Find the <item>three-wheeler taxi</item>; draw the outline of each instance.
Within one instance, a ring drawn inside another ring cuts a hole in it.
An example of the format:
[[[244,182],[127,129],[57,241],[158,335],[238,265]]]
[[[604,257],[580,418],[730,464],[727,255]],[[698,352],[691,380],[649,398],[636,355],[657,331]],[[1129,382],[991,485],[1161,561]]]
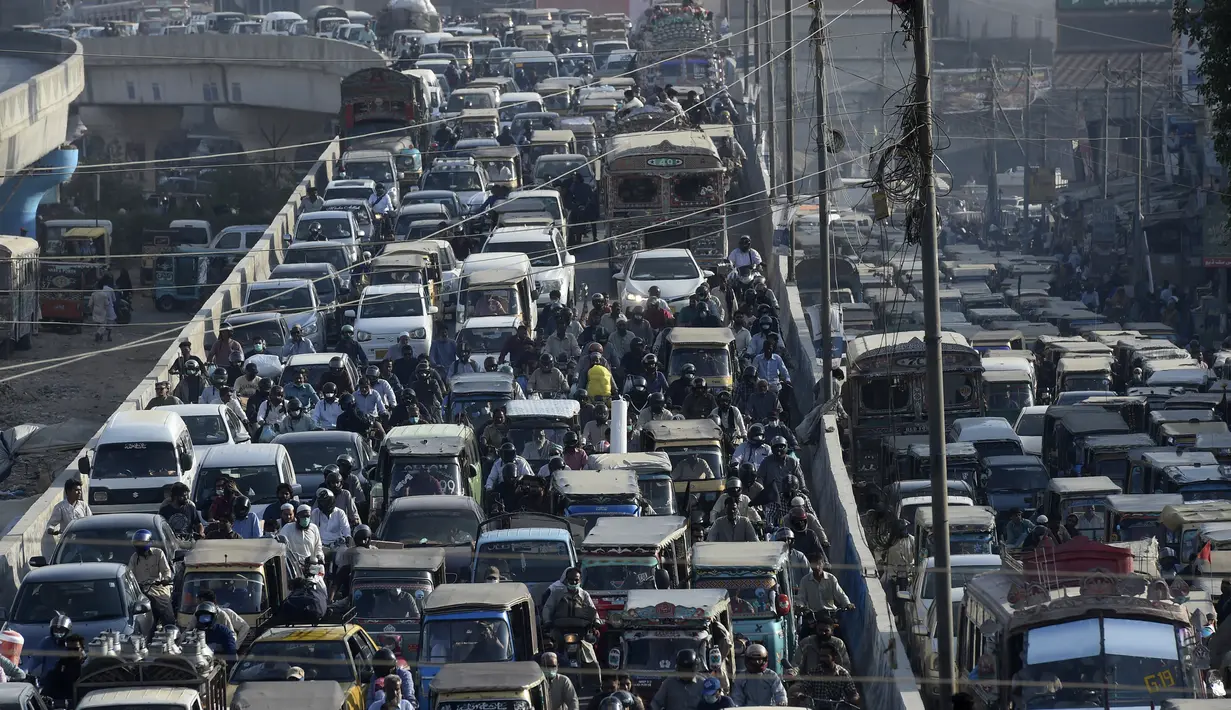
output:
[[[1205,423],[1219,420],[1213,409],[1198,408],[1194,409],[1165,409],[1149,411],[1146,431],[1155,442],[1163,442],[1161,427],[1166,424],[1177,423]]]
[[[1205,434],[1225,434],[1229,431],[1226,423],[1222,421],[1209,421],[1205,422],[1168,422],[1159,425],[1157,444],[1164,446],[1179,446],[1188,447],[1195,444],[1197,436]]]
[[[613,517],[600,518],[581,543],[578,550],[582,575],[582,586],[592,597],[603,620],[611,611],[623,608],[625,595],[632,589],[661,589],[685,585],[689,577],[689,540],[687,519],[680,516],[655,516],[640,519]]]
[[[948,508],[950,551],[951,555],[974,554],[995,554],[998,550],[996,515],[992,509],[980,506],[952,506]],[[916,543],[914,562],[916,567],[937,554],[932,535],[935,524],[931,506],[921,506],[915,511],[914,532]]]
[[[676,496],[682,501],[681,506],[698,508],[708,515],[713,505],[725,487],[726,474],[722,429],[712,419],[693,419],[689,420],[669,420],[649,422],[643,429],[643,450],[667,453],[672,465],[672,476]],[[711,476],[704,478],[704,471],[708,468]]]
[[[649,704],[663,679],[673,674],[676,655],[680,650],[693,649],[698,659],[697,673],[704,675],[717,671],[727,678],[733,678],[735,661],[729,593],[726,589],[679,589],[657,590],[640,589],[629,592],[624,610],[610,616],[611,627],[621,635],[619,645],[608,652],[608,665],[630,675],[633,680],[634,692]]]
[[[1133,433],[1090,436],[1078,441],[1075,447],[1075,456],[1074,471],[1080,475],[1107,476],[1123,489],[1128,491],[1131,453],[1140,448],[1153,446],[1153,442],[1146,433]]]
[[[220,605],[227,606],[244,620],[251,631],[256,632],[271,620],[288,594],[290,578],[286,546],[270,537],[240,540],[198,540],[184,559],[182,588],[177,621],[181,628],[191,628],[200,592],[208,589],[214,592]]]
[[[982,488],[978,479],[979,467],[979,455],[975,445],[968,442],[952,442],[945,445],[947,460],[947,477],[951,480],[964,480],[977,492]],[[907,455],[910,463],[910,473],[909,480],[929,480],[931,463],[929,444],[912,444],[908,449]]]
[[[384,511],[397,499],[439,489],[441,494],[469,496],[481,504],[484,489],[480,471],[482,463],[477,438],[473,429],[463,424],[419,424],[394,427],[385,436],[378,456],[378,473],[371,494],[373,514]]]
[[[769,668],[781,674],[794,656],[797,639],[795,617],[793,613],[791,575],[787,545],[780,542],[701,542],[694,546],[692,556],[693,588],[726,589],[729,593],[734,632],[747,639],[747,643],[758,643],[765,647],[769,656]]]
[[[609,517],[639,517],[642,511],[642,501],[635,473],[626,470],[592,471],[573,471],[565,469],[557,472],[552,476],[552,510],[563,516],[584,519],[588,530],[592,529],[597,521]]]
[[[662,356],[667,362],[666,374],[669,381],[678,380],[685,365],[692,364],[696,369],[696,377],[704,378],[711,391],[730,390],[733,384],[732,367],[734,360],[734,334],[729,328],[695,327],[677,327],[669,330],[664,339]]]
[[[351,601],[355,610],[355,620],[381,645],[395,650],[400,658],[414,659],[418,656],[422,614],[421,606],[425,597],[445,582],[445,553],[442,549],[422,547],[403,549],[357,548],[352,567],[350,586]]]
[[[663,452],[631,452],[618,454],[606,453],[590,454],[587,465],[593,470],[632,470],[636,475],[644,504],[651,508],[647,513],[653,515],[675,515],[679,513],[671,477],[672,466],[668,455]]]
[[[526,586],[518,581],[477,584],[446,584],[436,588],[424,600],[422,628],[418,658],[420,683],[420,708],[430,708],[431,681],[447,664],[464,664],[536,660],[539,652],[539,634],[535,601]]]
[[[1122,490],[1116,483],[1106,476],[1053,478],[1049,483],[1044,498],[1043,512],[1051,520],[1058,520],[1063,524],[1069,514],[1078,516],[1078,528],[1086,537],[1098,542],[1105,542],[1105,521],[1107,505],[1106,496],[1121,494]]]
[[[1148,539],[1152,537],[1162,540],[1166,540],[1166,529],[1160,521],[1161,512],[1166,506],[1183,504],[1182,496],[1175,494],[1115,494],[1106,496],[1107,505],[1105,539],[1109,542],[1129,542]]]
[[[1231,523],[1231,501],[1207,501],[1177,505],[1166,505],[1158,518],[1167,531],[1166,545],[1175,553],[1175,560],[1182,564],[1186,563],[1192,555],[1197,553],[1200,549],[1197,545],[1197,539],[1201,526],[1212,523]]]
[[[530,660],[499,663],[471,663],[445,666],[434,676],[429,687],[429,705],[436,710],[549,710],[547,682],[538,663]]]
[[[535,598],[541,600],[547,597],[549,586],[560,579],[568,568],[576,566],[577,560],[576,544],[584,537],[585,522],[538,512],[519,512],[492,516],[480,526],[470,581],[476,583],[483,582],[489,570],[494,566],[499,572],[500,579],[525,583]]]
[[[1206,467],[1217,468],[1218,462],[1214,455],[1208,452],[1172,448],[1153,447],[1135,450],[1130,453],[1130,473],[1128,485],[1125,489],[1126,493],[1180,493],[1180,490],[1168,490],[1169,477],[1168,470],[1174,468],[1182,470],[1194,467]]]
[[[573,399],[525,399],[509,401],[505,406],[507,429],[505,438],[516,446],[519,454],[526,459],[532,470],[537,471],[550,460],[551,455],[543,455],[552,448],[536,443],[539,432],[543,433],[545,441],[553,445],[556,452],[563,449],[565,435],[570,431],[576,432],[580,430],[580,403]]]

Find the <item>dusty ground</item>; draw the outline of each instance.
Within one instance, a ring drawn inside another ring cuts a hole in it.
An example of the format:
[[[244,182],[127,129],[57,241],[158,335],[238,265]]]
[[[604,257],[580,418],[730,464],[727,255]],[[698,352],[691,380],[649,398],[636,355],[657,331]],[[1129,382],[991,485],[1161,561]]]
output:
[[[156,311],[147,292],[134,292],[134,308],[132,324],[115,326],[111,343],[95,344],[93,326],[87,324],[79,334],[45,327],[34,337],[32,350],[15,352],[11,360],[0,360],[0,430],[24,423],[52,424],[76,417],[102,423],[147,373],[179,332],[178,324],[190,318],[188,311],[165,313]],[[40,494],[59,471],[72,464],[72,454],[65,456],[31,457],[17,465],[8,479],[0,483],[0,497],[20,497]],[[67,356],[80,356],[69,360],[55,360]]]

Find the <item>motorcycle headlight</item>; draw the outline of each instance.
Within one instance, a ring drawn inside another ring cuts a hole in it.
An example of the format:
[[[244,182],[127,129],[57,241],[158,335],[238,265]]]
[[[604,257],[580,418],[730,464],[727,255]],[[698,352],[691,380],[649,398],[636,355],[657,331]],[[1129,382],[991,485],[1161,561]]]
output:
[[[610,649],[608,657],[608,663],[611,668],[619,668],[622,657],[621,649],[619,647]]]
[[[366,342],[372,340],[372,334],[369,332],[360,330],[356,332],[356,340],[360,342]]]
[[[91,499],[95,502],[107,502],[109,498],[109,493],[107,489],[93,488],[91,491]]]
[[[575,634],[566,634],[564,637],[564,642],[567,644],[578,643],[578,636]]]
[[[422,339],[426,338],[426,328],[416,328],[418,329],[411,330],[409,334],[411,339]]]

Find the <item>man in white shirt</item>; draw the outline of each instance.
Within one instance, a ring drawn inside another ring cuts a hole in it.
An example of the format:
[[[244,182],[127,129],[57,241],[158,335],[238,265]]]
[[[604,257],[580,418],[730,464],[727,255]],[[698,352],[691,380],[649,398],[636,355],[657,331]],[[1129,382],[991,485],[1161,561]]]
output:
[[[319,527],[312,523],[313,511],[307,504],[301,504],[296,509],[294,522],[285,524],[278,533],[286,540],[287,551],[292,561],[292,570],[302,572],[304,562],[310,557],[314,557],[319,560],[324,558],[321,534]]]
[[[314,186],[309,186],[306,191],[306,195],[301,200],[300,204],[301,212],[308,212],[319,211],[324,208],[324,200],[318,195],[317,190]]]
[[[500,456],[493,463],[485,483],[485,489],[489,491],[495,490],[498,485],[510,482],[504,480],[503,470],[506,463],[514,466],[517,478],[534,475],[534,472],[525,458],[516,455],[516,447],[510,442],[506,442],[500,446]]]
[[[326,488],[322,488],[317,491],[315,502],[315,507],[311,512],[311,521],[319,530],[321,542],[324,546],[329,546],[351,535],[351,529],[347,514],[335,505],[336,500],[333,492]]]
[[[334,383],[330,382],[323,385],[320,400],[314,408],[311,414],[313,420],[321,429],[335,429],[338,417],[343,412],[337,396],[337,389]]]
[[[90,517],[92,513],[82,494],[83,483],[79,478],[72,477],[64,485],[64,500],[56,504],[48,523],[48,533],[54,535],[61,533],[72,520]]]
[[[397,405],[397,398],[389,382],[381,377],[380,368],[375,365],[370,365],[366,370],[365,374],[373,389],[376,392],[382,397],[387,411],[392,411]]]
[[[388,216],[393,210],[393,206],[391,198],[383,184],[378,183],[376,186],[376,192],[368,198],[368,202],[374,214],[376,214]]]
[[[636,95],[634,89],[625,89],[624,96],[623,110],[628,111],[644,107],[644,103]]]
[[[750,235],[743,235],[739,238],[738,247],[730,252],[728,259],[731,263],[732,269],[731,273],[733,277],[738,274],[738,270],[745,266],[754,267],[760,265],[763,261],[761,256],[758,251],[752,248],[752,241]]]
[[[236,398],[233,389],[229,386],[222,386],[219,390],[222,404],[239,418],[238,419],[246,426],[249,423],[244,409]]]

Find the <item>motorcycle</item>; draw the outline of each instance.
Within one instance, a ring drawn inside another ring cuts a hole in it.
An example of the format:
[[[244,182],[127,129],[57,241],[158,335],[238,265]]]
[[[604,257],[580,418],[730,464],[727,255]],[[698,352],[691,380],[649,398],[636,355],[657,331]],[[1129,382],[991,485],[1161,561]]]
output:
[[[598,640],[597,613],[591,618],[563,618],[554,621],[549,639],[558,656],[560,671],[572,680],[579,693],[588,688],[600,688],[602,670],[594,650]]]

